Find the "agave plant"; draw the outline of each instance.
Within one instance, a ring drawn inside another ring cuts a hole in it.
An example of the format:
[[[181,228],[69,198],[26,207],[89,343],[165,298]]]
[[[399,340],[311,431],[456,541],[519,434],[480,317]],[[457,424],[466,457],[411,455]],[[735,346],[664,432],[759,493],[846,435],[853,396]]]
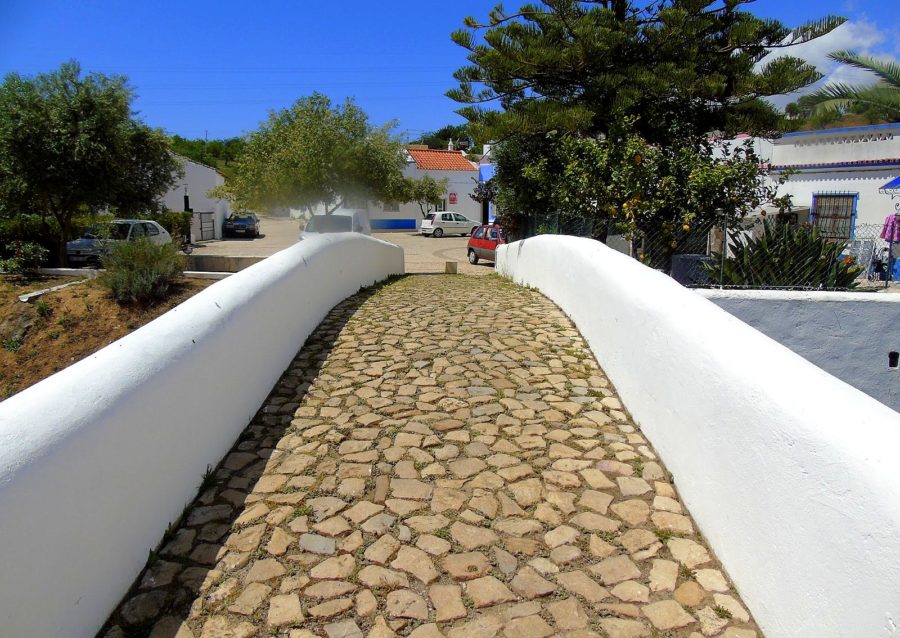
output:
[[[730,237],[730,248],[732,256],[725,259],[724,263],[708,264],[707,269],[713,282],[721,279],[721,285],[751,287],[806,288],[821,289],[851,289],[857,287],[855,280],[862,268],[854,262],[841,256],[847,244],[830,240],[820,236],[817,229],[811,227],[766,222],[761,236],[748,238],[736,233]]]

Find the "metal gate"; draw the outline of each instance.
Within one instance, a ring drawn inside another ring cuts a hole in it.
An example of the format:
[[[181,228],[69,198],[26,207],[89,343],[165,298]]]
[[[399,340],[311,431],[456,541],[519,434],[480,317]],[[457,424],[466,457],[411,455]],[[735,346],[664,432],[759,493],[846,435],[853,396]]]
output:
[[[196,213],[200,219],[200,240],[211,240],[215,238],[215,217],[214,213],[211,212],[207,213]]]

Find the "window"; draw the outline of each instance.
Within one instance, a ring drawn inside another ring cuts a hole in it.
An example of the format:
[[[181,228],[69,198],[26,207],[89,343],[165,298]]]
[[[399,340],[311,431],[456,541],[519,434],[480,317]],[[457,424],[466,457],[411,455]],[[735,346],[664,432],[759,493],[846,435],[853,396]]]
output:
[[[824,238],[841,240],[849,240],[852,236],[856,204],[858,193],[845,193],[843,194],[814,194],[813,199],[812,216],[813,224]]]
[[[445,213],[441,215],[441,220],[447,222],[452,222],[453,220],[453,215],[449,213]]]
[[[385,212],[400,212],[400,206],[399,202],[384,202],[381,209]]]
[[[142,224],[145,231],[148,236],[154,236],[159,235],[159,230],[155,225],[147,223]]]
[[[460,222],[466,222],[468,221],[466,217],[460,214],[454,214],[454,217],[455,221]]]
[[[130,232],[129,239],[132,240],[140,239],[145,237],[145,230],[143,224],[138,223],[132,225],[131,234]]]
[[[443,199],[436,205],[435,210],[439,212],[446,211],[447,209],[447,203],[446,199]]]
[[[497,239],[497,229],[495,228],[490,228],[488,232],[488,238],[491,240],[496,241]]]
[[[484,235],[485,230],[482,226],[482,228],[478,228],[474,234],[473,233],[473,238],[478,239],[482,239]]]

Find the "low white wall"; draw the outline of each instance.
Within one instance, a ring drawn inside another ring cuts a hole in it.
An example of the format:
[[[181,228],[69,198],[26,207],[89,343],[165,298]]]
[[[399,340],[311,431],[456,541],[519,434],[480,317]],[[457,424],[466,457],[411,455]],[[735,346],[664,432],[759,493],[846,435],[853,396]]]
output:
[[[387,276],[403,272],[403,251],[399,247],[357,234],[311,237],[210,287],[144,327],[0,404],[0,634],[5,636],[92,637],[127,590],[168,526],[193,497],[207,465],[216,466],[246,426],[308,336],[337,302]]]
[[[900,416],[667,277],[592,240],[543,235],[499,248],[496,270],[520,283],[537,287],[572,317],[633,415],[673,473],[681,496],[768,638],[797,637],[900,636],[900,476],[896,461],[900,443]]]
[[[900,368],[889,368],[888,352],[900,352],[900,295],[879,293],[704,290],[695,291],[738,318],[784,345],[826,371],[894,409],[900,412]]]

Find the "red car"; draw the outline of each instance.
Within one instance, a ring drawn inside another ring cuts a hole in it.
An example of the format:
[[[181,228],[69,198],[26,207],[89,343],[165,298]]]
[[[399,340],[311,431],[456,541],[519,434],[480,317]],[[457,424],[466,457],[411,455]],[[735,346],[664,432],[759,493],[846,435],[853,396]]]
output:
[[[467,245],[467,249],[468,259],[471,264],[477,264],[480,259],[495,262],[495,253],[497,246],[506,243],[506,239],[505,234],[500,226],[492,224],[480,226],[473,231]]]

